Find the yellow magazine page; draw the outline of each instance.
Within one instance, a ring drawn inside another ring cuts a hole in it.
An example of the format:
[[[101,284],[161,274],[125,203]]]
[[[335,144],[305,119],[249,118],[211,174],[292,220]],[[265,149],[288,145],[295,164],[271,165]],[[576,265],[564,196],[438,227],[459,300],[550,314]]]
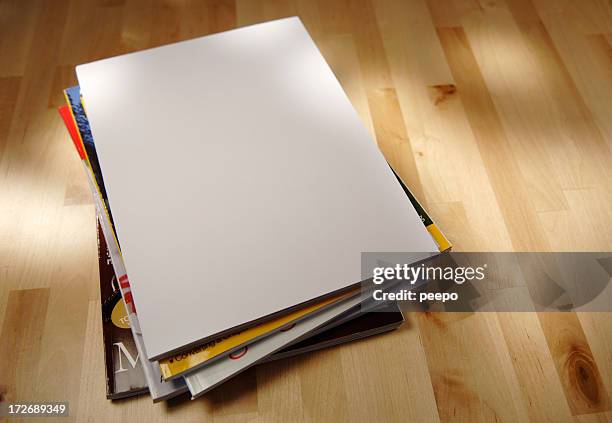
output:
[[[260,337],[280,329],[284,326],[321,309],[326,306],[346,298],[357,292],[357,289],[348,293],[334,296],[296,311],[242,331],[211,341],[184,353],[173,356],[159,361],[160,369],[164,379],[172,378],[202,365],[214,358],[222,354],[235,349]]]
[[[450,242],[440,230],[435,223],[432,223],[428,225],[427,224],[426,228],[434,240],[437,244],[440,252],[444,252],[451,249],[452,245]]]
[[[433,221],[400,177],[391,166],[391,169],[414,207],[433,240],[438,246],[438,248],[441,253],[449,250],[453,247],[451,243]]]

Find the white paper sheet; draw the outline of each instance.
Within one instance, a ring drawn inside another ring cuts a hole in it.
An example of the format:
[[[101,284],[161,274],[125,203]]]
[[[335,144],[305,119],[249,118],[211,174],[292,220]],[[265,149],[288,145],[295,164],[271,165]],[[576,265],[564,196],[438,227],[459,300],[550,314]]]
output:
[[[153,360],[236,327],[361,281],[360,253],[366,251],[408,251],[437,252],[437,248],[322,56],[298,18],[289,18],[78,66],[77,73],[87,110],[124,259],[128,271],[148,357]]]

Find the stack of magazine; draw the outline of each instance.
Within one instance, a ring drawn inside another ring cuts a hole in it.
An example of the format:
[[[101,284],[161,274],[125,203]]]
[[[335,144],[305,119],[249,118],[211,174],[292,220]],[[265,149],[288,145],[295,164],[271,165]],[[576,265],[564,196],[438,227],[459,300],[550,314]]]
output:
[[[108,398],[117,399],[148,391],[155,403],[188,392],[194,399],[255,364],[285,358],[392,330],[404,321],[396,304],[364,304],[359,285],[365,279],[360,264],[362,251],[405,251],[413,253],[415,263],[449,249],[450,244],[390,167],[359,120],[344,92],[298,18],[288,18],[77,66],[79,85],[65,90],[67,105],[58,109],[87,173],[98,215],[100,285]]]

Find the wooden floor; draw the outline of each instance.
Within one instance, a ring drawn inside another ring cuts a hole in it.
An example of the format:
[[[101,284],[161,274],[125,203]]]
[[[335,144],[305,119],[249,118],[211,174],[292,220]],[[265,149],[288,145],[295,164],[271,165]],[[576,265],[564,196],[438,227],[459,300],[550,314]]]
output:
[[[367,421],[547,421],[612,422],[612,314],[556,314],[504,313],[410,315],[403,329],[388,335],[252,369],[201,400],[152,405],[148,397],[112,403],[105,399],[94,209],[83,170],[55,108],[62,103],[62,88],[75,84],[74,66],[85,62],[285,16],[300,16],[385,154],[460,251],[612,251],[612,3],[608,0],[370,0],[238,0],[234,1],[130,0],[0,0],[0,391],[5,401],[70,401],[70,421]]]

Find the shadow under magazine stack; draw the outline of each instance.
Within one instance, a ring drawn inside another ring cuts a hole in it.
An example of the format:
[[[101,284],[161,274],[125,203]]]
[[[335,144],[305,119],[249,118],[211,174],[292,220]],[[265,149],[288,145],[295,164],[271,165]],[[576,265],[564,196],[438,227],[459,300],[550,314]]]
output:
[[[103,337],[108,399],[118,399],[148,392],[148,386],[130,328],[125,306],[121,298],[121,292],[114,272],[102,229],[98,223],[98,241],[100,280],[100,290],[102,313]],[[401,312],[396,304],[390,304],[375,312],[363,313],[359,310],[355,310],[308,334],[308,338],[284,348],[265,358],[263,362],[287,358],[304,353],[314,351],[390,331],[400,326],[404,320]],[[248,353],[248,344],[232,353],[232,359],[237,360]],[[198,349],[179,356],[177,363],[188,363],[190,354],[197,354]],[[204,349],[214,348],[213,344],[207,344]]]
[[[193,399],[256,363],[283,358],[398,328],[403,319],[395,304],[383,305],[385,313],[374,313],[362,304],[360,253],[372,251],[410,251],[416,263],[451,248],[449,243],[388,165],[301,22],[296,18],[288,18],[77,66],[79,86],[65,89],[67,105],[59,109],[86,171],[98,214],[101,297],[108,398],[114,399],[148,391],[155,402],[189,391]]]

